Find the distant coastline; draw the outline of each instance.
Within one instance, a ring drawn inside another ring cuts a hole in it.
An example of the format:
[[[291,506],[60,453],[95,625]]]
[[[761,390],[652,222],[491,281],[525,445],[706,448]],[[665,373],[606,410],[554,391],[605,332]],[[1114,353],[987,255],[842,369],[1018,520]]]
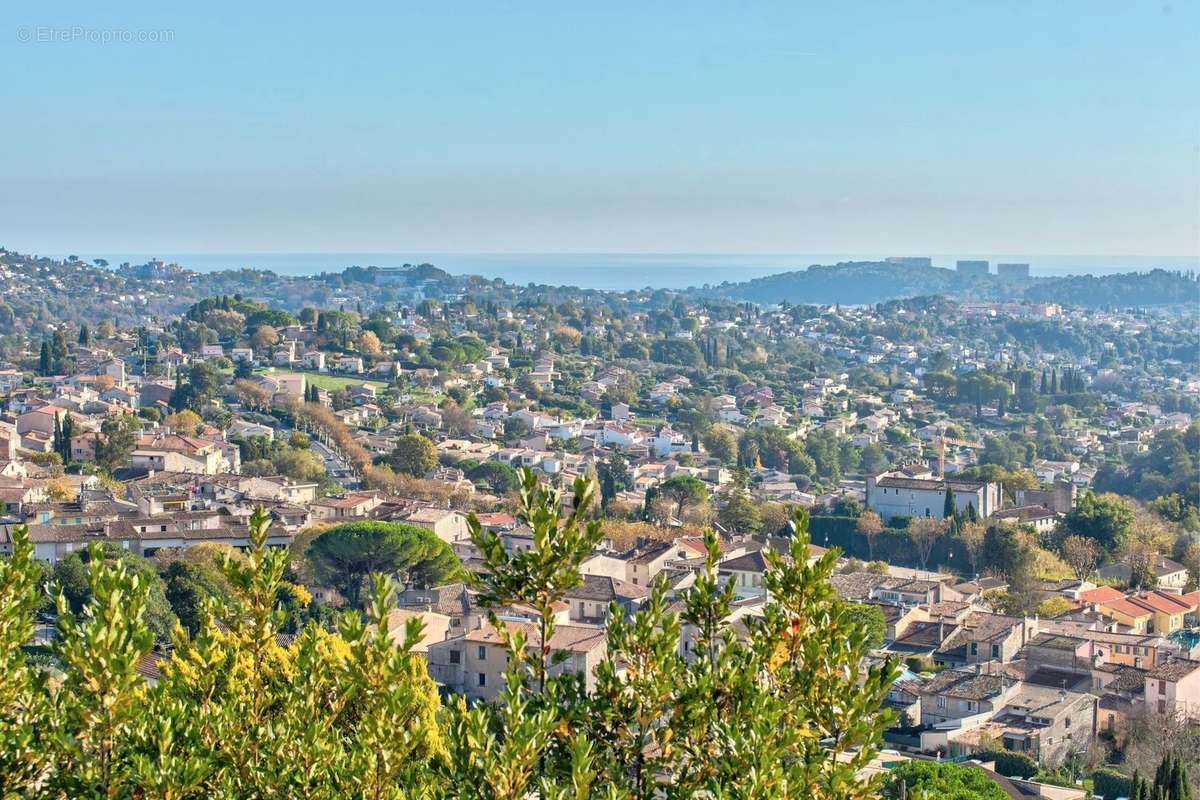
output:
[[[112,266],[125,262],[140,264],[156,258],[203,273],[246,268],[269,270],[281,275],[299,276],[341,271],[350,266],[394,267],[409,263],[430,263],[455,275],[478,275],[515,284],[572,285],[587,289],[620,290],[646,288],[676,289],[750,280],[784,272],[802,270],[814,264],[833,264],[846,261],[883,260],[882,254],[692,254],[584,253],[556,254],[416,253],[95,253],[83,251],[72,253],[85,260],[104,259]],[[994,272],[996,262],[1029,262],[1033,276],[1101,275],[1161,268],[1171,270],[1200,270],[1200,257],[1089,256],[963,255],[932,255],[934,266],[953,268],[957,259],[989,259]],[[69,253],[43,254],[64,259]]]

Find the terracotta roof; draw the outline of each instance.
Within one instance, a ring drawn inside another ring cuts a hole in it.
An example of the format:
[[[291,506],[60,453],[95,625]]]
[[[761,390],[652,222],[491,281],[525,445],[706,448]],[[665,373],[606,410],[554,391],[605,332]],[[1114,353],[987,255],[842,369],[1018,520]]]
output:
[[[1089,590],[1080,593],[1079,599],[1087,603],[1095,604],[1099,604],[1120,599],[1124,597],[1123,593],[1116,589],[1110,586],[1102,586]]]
[[[1200,662],[1187,659],[1174,659],[1151,669],[1146,676],[1153,679],[1175,682],[1181,680],[1200,668]]]

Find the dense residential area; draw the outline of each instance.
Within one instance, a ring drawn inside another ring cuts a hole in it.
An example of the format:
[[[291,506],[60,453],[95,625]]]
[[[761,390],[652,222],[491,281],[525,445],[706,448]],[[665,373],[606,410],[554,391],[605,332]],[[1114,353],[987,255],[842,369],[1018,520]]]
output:
[[[883,749],[853,770],[885,776],[977,760],[1006,796],[1124,797],[1163,767],[1165,751],[1200,758],[1200,347],[1194,304],[1151,305],[963,294],[898,298],[868,305],[745,302],[707,290],[603,292],[454,277],[427,265],[290,279],[253,271],[199,275],[165,263],[115,267],[0,253],[0,554],[28,542],[44,597],[24,649],[51,675],[62,667],[57,641],[104,589],[89,565],[99,557],[149,581],[144,618],[153,637],[133,662],[140,680],[154,686],[218,607],[238,603],[237,563],[279,560],[280,648],[337,628],[338,612],[364,610],[374,626],[416,655],[439,695],[476,707],[508,701],[514,636],[542,656],[537,680],[573,675],[581,692],[603,695],[640,663],[627,651],[632,629],[676,630],[665,650],[683,666],[712,658],[720,642],[786,645],[776,617],[790,577],[818,575],[826,600],[861,640],[848,687],[891,675],[878,693]],[[522,594],[505,582],[506,570],[532,569],[560,536],[573,541],[560,595]],[[699,592],[724,593],[718,632],[692,612]],[[668,764],[669,743],[653,740],[653,764]],[[376,572],[389,578],[390,594],[371,583]]]

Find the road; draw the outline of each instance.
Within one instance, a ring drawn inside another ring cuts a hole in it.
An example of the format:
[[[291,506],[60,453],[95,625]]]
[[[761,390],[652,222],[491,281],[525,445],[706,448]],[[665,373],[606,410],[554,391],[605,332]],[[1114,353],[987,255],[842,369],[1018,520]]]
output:
[[[323,458],[327,474],[336,479],[347,488],[357,488],[359,483],[351,466],[345,459],[333,450],[315,438],[310,438],[310,448]]]

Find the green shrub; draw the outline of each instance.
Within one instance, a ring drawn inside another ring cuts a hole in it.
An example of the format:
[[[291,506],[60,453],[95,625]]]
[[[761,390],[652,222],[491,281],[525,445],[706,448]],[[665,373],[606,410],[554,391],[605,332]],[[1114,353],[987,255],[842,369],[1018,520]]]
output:
[[[1106,798],[1125,797],[1129,796],[1131,785],[1131,779],[1117,770],[1109,767],[1105,767],[1093,772],[1093,794]]]
[[[1039,769],[1037,762],[1025,754],[1006,750],[995,750],[976,754],[975,758],[983,762],[994,761],[996,766],[995,771],[1001,775],[1008,777],[1031,778],[1037,774]]]

